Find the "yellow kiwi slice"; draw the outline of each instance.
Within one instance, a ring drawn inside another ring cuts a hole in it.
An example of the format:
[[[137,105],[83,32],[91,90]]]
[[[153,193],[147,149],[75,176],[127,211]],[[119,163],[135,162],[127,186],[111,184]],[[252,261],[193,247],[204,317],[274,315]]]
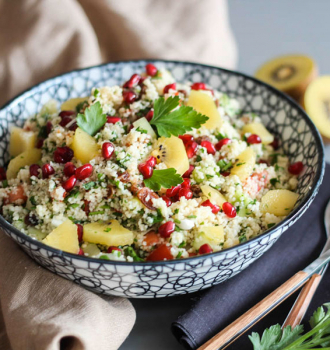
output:
[[[176,169],[177,173],[181,175],[185,173],[189,168],[189,162],[185,148],[183,143],[181,139],[172,135],[170,138],[161,137],[157,140],[157,144],[156,149],[151,153],[156,158],[158,162],[164,162],[167,167]]]
[[[316,79],[308,86],[304,95],[302,99],[302,103],[307,113],[311,118],[322,135],[325,142],[330,142],[330,76],[323,76]]]
[[[286,93],[297,100],[298,100],[305,91],[310,82],[317,77],[317,67],[314,61],[310,57],[302,55],[289,55],[285,56],[281,56],[273,59],[267,62],[260,67],[255,74],[255,77],[265,82]]]

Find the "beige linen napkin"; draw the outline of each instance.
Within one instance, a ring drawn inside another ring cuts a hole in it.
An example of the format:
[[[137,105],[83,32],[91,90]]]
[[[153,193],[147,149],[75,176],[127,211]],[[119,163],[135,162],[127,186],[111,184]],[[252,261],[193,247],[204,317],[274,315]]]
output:
[[[0,316],[0,325],[5,326],[0,332],[0,350],[33,350],[37,349],[48,350],[54,350],[117,349],[125,339],[133,327],[135,320],[135,311],[128,299],[115,297],[101,297],[84,289],[77,285],[54,274],[39,266],[32,260],[10,239],[4,233],[0,231],[0,289],[2,314],[3,320]]]

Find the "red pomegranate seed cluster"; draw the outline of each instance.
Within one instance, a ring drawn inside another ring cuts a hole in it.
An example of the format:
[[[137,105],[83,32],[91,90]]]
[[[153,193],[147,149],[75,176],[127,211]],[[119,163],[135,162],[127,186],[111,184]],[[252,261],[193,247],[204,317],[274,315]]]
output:
[[[236,217],[237,214],[236,211],[235,207],[230,203],[229,202],[225,202],[224,204],[223,202],[222,209],[223,211],[228,217],[232,218]]]
[[[157,162],[155,157],[152,156],[148,158],[147,161],[138,165],[138,169],[145,179],[147,179],[151,177],[153,173],[153,170]]]
[[[218,205],[214,204],[209,200],[207,200],[203,202],[202,201],[201,205],[206,207],[210,207],[212,209],[212,213],[215,214],[216,214],[220,211],[220,207]]]
[[[188,178],[184,178],[184,180],[180,185],[174,186],[169,189],[167,189],[166,194],[166,198],[170,199],[173,203],[177,201],[182,197],[186,198],[188,200],[193,198],[193,193],[191,189],[191,180]]]
[[[54,153],[54,161],[57,163],[63,164],[71,161],[74,155],[74,153],[72,149],[66,146],[62,147],[57,147]]]
[[[220,140],[215,146],[216,150],[219,151],[220,151],[223,146],[228,144],[232,142],[232,140],[228,138],[224,138]]]
[[[191,86],[191,89],[194,90],[205,90],[206,88],[206,87],[205,83],[201,82],[195,82],[197,83],[193,83]]]
[[[201,142],[201,146],[205,148],[206,148],[208,154],[210,154],[214,155],[216,151],[216,150],[215,146],[209,141],[206,140],[202,141]]]
[[[209,244],[206,243],[204,244],[201,246],[200,246],[199,250],[199,254],[208,254],[213,252],[213,250]]]

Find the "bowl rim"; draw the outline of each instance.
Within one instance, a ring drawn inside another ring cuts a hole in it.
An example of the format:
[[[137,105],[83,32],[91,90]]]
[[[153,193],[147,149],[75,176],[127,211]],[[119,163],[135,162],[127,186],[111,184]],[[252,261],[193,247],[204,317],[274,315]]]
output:
[[[269,89],[272,93],[285,100],[293,107],[299,111],[309,126],[312,134],[315,139],[318,152],[318,168],[314,179],[307,194],[299,205],[286,217],[276,225],[257,236],[244,242],[217,252],[185,258],[159,261],[134,262],[100,259],[70,253],[48,246],[37,240],[32,238],[19,230],[7,221],[0,214],[0,226],[10,231],[20,238],[30,243],[35,245],[39,248],[47,250],[59,256],[81,260],[90,263],[95,263],[111,265],[134,266],[138,267],[159,266],[196,262],[217,256],[242,247],[247,246],[253,242],[256,242],[276,231],[279,230],[298,215],[303,213],[305,207],[317,193],[322,182],[325,169],[325,160],[323,143],[319,132],[311,119],[298,103],[289,96],[266,83],[256,78],[244,73],[237,71],[200,63],[187,61],[159,59],[155,58],[147,58],[145,59],[138,59],[118,60],[69,71],[65,73],[54,76],[32,86],[28,88],[11,99],[0,108],[0,112],[8,107],[15,102],[18,102],[29,97],[29,93],[33,93],[36,88],[48,82],[71,75],[73,73],[77,73],[95,68],[101,68],[113,64],[117,65],[123,63],[155,63],[160,62],[187,65],[218,70],[235,76],[239,76],[252,81]]]

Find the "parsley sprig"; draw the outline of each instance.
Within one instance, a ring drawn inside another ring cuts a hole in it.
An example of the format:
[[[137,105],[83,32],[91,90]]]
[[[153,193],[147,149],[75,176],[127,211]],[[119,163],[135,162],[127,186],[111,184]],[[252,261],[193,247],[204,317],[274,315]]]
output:
[[[249,337],[253,345],[253,350],[312,350],[320,347],[325,349],[330,349],[330,303],[326,303],[315,311],[309,322],[312,329],[302,336],[304,326],[300,325],[291,330],[291,326],[287,326],[282,330],[279,324],[272,326],[264,331],[261,339],[258,333],[253,333]],[[324,306],[327,310],[325,313]]]
[[[182,183],[183,181],[181,175],[177,174],[175,169],[174,168],[170,168],[168,169],[158,170],[154,170],[152,176],[149,178],[144,180],[144,183],[146,187],[148,187],[154,191],[159,191],[162,187],[167,189]]]
[[[96,102],[96,103],[85,109],[84,114],[79,113],[77,117],[77,123],[80,128],[90,135],[93,136],[97,133],[106,122],[107,120],[105,113],[104,115],[103,113],[101,105],[99,101]]]
[[[170,97],[165,100],[162,96],[154,102],[154,115],[150,123],[156,127],[158,132],[159,136],[169,137],[172,135],[176,136],[181,135],[188,131],[190,131],[194,128],[198,129],[203,124],[210,118],[196,111],[192,107],[186,106],[180,106],[178,109],[180,98],[177,96],[173,97]]]

